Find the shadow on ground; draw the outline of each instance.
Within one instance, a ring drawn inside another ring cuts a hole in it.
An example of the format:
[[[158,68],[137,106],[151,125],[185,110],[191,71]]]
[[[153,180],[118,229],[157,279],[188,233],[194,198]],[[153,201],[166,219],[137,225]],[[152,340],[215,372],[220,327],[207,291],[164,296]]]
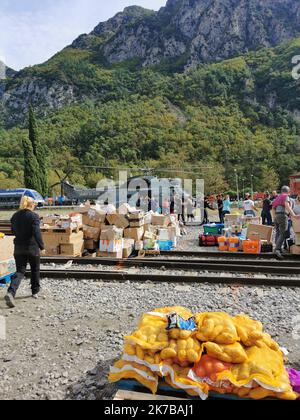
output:
[[[117,361],[113,359],[99,362],[96,367],[92,370],[87,372],[85,376],[81,378],[78,382],[70,386],[66,395],[66,399],[71,400],[112,400],[117,392],[117,388],[115,384],[110,384],[107,380],[110,368]]]

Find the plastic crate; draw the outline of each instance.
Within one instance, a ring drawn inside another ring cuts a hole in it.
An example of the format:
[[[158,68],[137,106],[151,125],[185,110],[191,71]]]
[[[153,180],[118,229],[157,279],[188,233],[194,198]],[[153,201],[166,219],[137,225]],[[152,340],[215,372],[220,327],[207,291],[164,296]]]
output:
[[[172,241],[163,241],[159,240],[158,243],[160,251],[171,251],[174,247],[174,242]]]
[[[221,235],[224,228],[224,225],[222,224],[206,224],[208,225],[204,225],[204,234],[219,235]]]
[[[11,283],[12,277],[17,273],[12,273],[10,274],[9,274],[5,276],[0,278],[0,288],[2,287],[6,287],[7,285]]]

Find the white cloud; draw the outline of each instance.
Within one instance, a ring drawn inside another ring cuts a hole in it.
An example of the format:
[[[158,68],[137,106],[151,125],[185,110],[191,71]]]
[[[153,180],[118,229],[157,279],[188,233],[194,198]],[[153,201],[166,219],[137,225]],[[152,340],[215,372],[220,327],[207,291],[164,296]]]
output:
[[[29,65],[40,63],[45,61],[74,40],[79,34],[89,32],[101,21],[107,20],[110,17],[127,6],[135,4],[153,9],[158,9],[165,4],[166,0],[113,0],[109,3],[105,0],[54,0],[48,4],[41,1],[39,8],[34,8],[30,9],[30,4],[31,0],[27,0],[29,9],[20,11],[7,8],[4,15],[1,11],[0,5],[0,56],[5,57],[5,61],[7,65],[15,69],[19,69]]]

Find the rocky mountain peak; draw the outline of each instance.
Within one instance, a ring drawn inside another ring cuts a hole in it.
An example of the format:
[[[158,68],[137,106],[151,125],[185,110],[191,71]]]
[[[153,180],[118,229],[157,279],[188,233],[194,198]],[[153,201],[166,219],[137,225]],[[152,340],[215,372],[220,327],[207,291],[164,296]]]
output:
[[[299,0],[168,0],[167,5],[150,19],[143,17],[144,11],[139,9],[138,17],[135,13],[117,15],[111,20],[97,27],[93,34],[98,34],[113,28],[114,34],[103,47],[103,53],[109,63],[113,64],[129,59],[140,59],[142,66],[155,65],[167,60],[175,60],[184,57],[187,68],[206,62],[213,62],[232,57],[245,52],[263,47],[270,47],[293,38],[300,34],[300,5]]]

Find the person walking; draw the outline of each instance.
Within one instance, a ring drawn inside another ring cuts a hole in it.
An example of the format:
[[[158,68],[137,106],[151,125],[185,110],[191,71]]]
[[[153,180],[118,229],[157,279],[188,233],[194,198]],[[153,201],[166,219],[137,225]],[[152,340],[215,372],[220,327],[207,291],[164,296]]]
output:
[[[214,210],[210,202],[210,200],[208,196],[205,196],[204,201],[204,216],[203,221],[201,225],[202,226],[209,223],[208,213],[208,209],[213,210]]]
[[[275,254],[277,258],[281,260],[284,258],[282,254],[282,248],[286,239],[289,226],[289,216],[296,216],[292,208],[292,204],[291,200],[289,196],[290,192],[290,188],[287,186],[283,186],[281,192],[281,194],[273,201],[272,205],[273,219],[275,224],[276,234],[276,245]]]
[[[231,214],[231,208],[232,204],[229,195],[226,195],[225,200],[223,201],[223,205],[222,218],[224,224],[225,217],[226,215]]]
[[[194,211],[195,209],[193,200],[191,196],[189,196],[186,203],[187,215],[187,221],[190,222],[194,222],[195,217],[194,215]]]
[[[31,283],[32,297],[37,299],[40,291],[40,259],[41,251],[43,254],[45,248],[42,237],[40,227],[40,221],[39,217],[34,211],[36,207],[35,201],[31,197],[24,196],[21,201],[20,210],[14,214],[11,220],[12,227],[12,231],[15,237],[14,244],[15,244],[14,255],[17,271],[15,276],[13,277],[5,299],[7,306],[11,308],[15,308],[15,297],[22,281],[25,276],[27,264],[30,263],[31,273]]]
[[[224,220],[223,209],[224,205],[223,204],[223,197],[221,194],[217,196],[217,201],[219,216],[220,224],[224,224]]]
[[[271,212],[272,208],[272,204],[271,197],[269,192],[268,191],[265,195],[265,199],[263,201],[263,207],[261,216],[263,225],[272,226],[272,216]]]
[[[254,217],[256,216],[255,209],[255,204],[253,200],[252,201],[251,196],[248,192],[245,197],[245,200],[243,204],[244,214],[246,216],[250,216]]]

